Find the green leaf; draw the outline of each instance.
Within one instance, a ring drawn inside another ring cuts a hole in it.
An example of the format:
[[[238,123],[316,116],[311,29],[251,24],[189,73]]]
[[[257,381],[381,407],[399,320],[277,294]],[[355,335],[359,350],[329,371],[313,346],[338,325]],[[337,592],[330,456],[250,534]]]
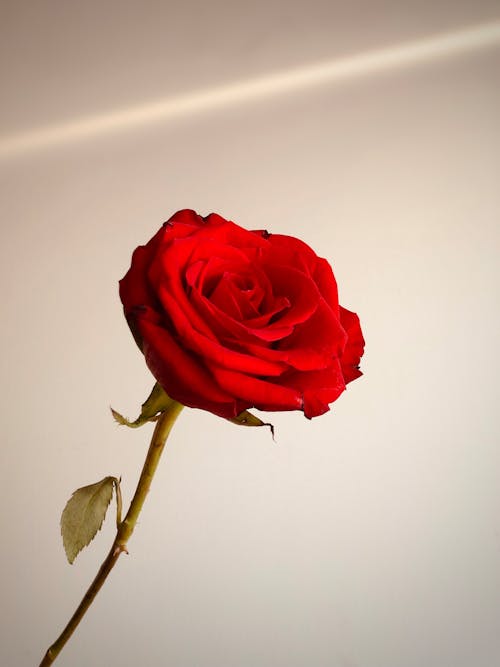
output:
[[[158,415],[166,410],[173,401],[166,393],[160,385],[156,383],[148,398],[141,406],[141,412],[138,418],[134,421],[130,421],[112,408],[111,411],[114,418],[117,423],[132,428],[137,428],[148,422],[153,422],[158,419]]]
[[[270,423],[266,423],[252,413],[248,411],[244,411],[234,418],[228,420],[238,425],[257,427],[262,426],[268,426],[270,429],[273,440],[274,440],[274,426]]]
[[[62,513],[61,520],[61,531],[64,547],[68,561],[71,565],[80,551],[90,543],[102,526],[107,510],[113,494],[113,488],[118,482],[115,477],[108,476],[99,482],[77,489],[67,503]]]

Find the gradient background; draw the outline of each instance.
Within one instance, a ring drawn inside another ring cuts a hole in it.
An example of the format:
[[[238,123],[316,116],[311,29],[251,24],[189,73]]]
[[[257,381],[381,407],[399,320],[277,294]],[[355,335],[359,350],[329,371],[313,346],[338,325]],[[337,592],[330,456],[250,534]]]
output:
[[[183,207],[219,212],[247,227],[297,235],[332,262],[340,285],[341,303],[361,315],[367,343],[363,378],[353,383],[328,414],[310,422],[298,414],[273,414],[277,444],[266,431],[238,428],[207,413],[186,410],[177,423],[127,556],[122,558],[57,664],[76,667],[494,667],[500,663],[500,454],[498,446],[498,297],[500,132],[500,10],[498,2],[257,1],[113,2],[1,2],[2,104],[0,108],[1,233],[2,510],[0,664],[10,667],[35,666],[74,610],[113,539],[113,518],[72,567],[67,564],[59,535],[59,514],[74,488],[120,474],[126,503],[134,488],[152,429],[124,430],[111,421],[109,404],[133,418],[153,383],[123,319],[116,289],[134,247],[148,239],[172,212]],[[314,85],[292,74],[286,92],[266,83],[269,74],[281,74],[327,62],[334,73]],[[463,30],[451,49],[428,38]],[[418,40],[420,57],[405,59],[401,46]],[[359,68],[339,78],[339,57]]]

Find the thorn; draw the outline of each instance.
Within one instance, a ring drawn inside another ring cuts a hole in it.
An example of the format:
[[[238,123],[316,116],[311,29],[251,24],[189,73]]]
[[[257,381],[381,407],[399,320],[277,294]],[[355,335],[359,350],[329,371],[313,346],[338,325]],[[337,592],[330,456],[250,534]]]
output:
[[[115,548],[113,552],[113,555],[116,556],[122,554],[120,553],[125,553],[128,555],[129,555],[129,551],[127,549],[126,545],[118,544]]]

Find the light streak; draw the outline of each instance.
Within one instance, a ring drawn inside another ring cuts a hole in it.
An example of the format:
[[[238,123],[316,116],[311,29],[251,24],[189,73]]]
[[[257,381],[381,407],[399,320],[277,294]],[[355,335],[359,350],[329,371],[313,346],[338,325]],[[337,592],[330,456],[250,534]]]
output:
[[[163,98],[141,105],[96,114],[61,123],[0,136],[0,158],[84,140],[111,133],[127,131],[157,123],[165,123],[177,117],[183,117],[248,103],[336,83],[385,71],[395,70],[460,54],[472,52],[500,44],[500,22],[491,22],[453,32],[443,33],[425,38],[359,54],[269,74],[204,90]]]

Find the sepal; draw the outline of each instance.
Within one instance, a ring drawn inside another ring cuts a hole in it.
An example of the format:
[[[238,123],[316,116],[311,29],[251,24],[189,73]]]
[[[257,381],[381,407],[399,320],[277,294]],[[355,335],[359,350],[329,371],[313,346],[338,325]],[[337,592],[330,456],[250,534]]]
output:
[[[264,422],[259,418],[255,415],[248,411],[244,411],[235,417],[228,420],[233,423],[238,425],[255,427],[266,426],[270,428],[271,434],[274,441],[274,428],[273,424]]]
[[[174,401],[166,393],[159,383],[156,383],[148,398],[141,406],[141,413],[135,421],[130,421],[115,410],[111,408],[112,415],[117,423],[132,428],[137,428],[149,422],[154,422],[158,420],[159,415],[165,411]]]

